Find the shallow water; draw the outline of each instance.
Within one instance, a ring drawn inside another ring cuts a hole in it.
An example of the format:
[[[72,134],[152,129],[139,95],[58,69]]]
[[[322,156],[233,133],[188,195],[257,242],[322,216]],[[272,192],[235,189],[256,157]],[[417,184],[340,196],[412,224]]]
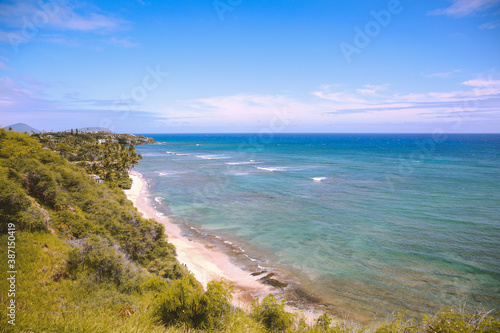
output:
[[[136,147],[143,159],[137,168],[152,186],[151,191],[156,198],[158,210],[207,234],[221,238],[262,267],[278,268],[291,273],[303,288],[316,295],[334,311],[370,315],[385,315],[395,310],[408,310],[414,314],[434,312],[446,306],[481,306],[500,309],[500,135],[449,135],[440,138],[429,135],[280,134],[276,136],[205,134],[201,135],[153,135],[157,144]]]

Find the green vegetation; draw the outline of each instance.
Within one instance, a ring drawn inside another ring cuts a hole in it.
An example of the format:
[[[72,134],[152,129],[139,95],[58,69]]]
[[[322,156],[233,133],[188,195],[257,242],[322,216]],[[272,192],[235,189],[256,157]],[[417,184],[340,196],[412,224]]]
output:
[[[109,183],[113,183],[121,188],[129,189],[131,185],[131,181],[128,175],[129,170],[135,165],[137,165],[142,156],[136,153],[134,145],[137,145],[155,142],[150,138],[128,134],[117,134],[106,132],[81,132],[71,130],[70,132],[66,132],[34,133],[32,136],[38,139],[44,147],[57,152],[63,157],[76,164],[86,170],[90,174],[98,177],[95,179],[100,179]]]
[[[470,315],[447,311],[416,321],[400,315],[386,323],[368,329],[336,323],[327,315],[320,316],[312,328],[285,310],[285,301],[269,296],[253,304],[251,314],[232,306],[232,286],[223,281],[210,282],[205,290],[175,258],[175,249],[165,238],[163,226],[150,219],[144,219],[114,182],[97,183],[81,168],[59,154],[44,148],[40,142],[26,134],[0,130],[0,242],[2,253],[7,253],[7,244],[14,240],[16,278],[15,303],[15,326],[8,323],[4,312],[0,321],[0,332],[255,332],[444,332],[500,332],[499,314],[478,314]],[[0,274],[0,307],[5,311],[13,298],[6,292],[9,288],[5,256]],[[82,147],[69,145],[77,150]]]
[[[279,302],[273,295],[269,295],[264,298],[260,303],[257,300],[252,306],[252,316],[258,321],[264,324],[266,328],[272,331],[285,331],[291,327],[294,321],[294,317],[292,314],[285,311],[285,302],[283,301]]]
[[[166,285],[162,292],[155,301],[155,314],[166,326],[183,324],[189,327],[200,329],[222,329],[230,313],[232,296],[230,286],[226,283],[222,281],[217,282],[213,281],[207,284],[207,292],[203,292],[201,286],[191,275],[190,276],[173,281],[170,285]]]

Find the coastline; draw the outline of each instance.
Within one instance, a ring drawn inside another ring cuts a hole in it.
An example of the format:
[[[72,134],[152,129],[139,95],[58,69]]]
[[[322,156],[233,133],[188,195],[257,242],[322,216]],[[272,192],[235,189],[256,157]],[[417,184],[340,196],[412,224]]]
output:
[[[227,254],[193,240],[183,235],[180,227],[170,221],[167,216],[159,216],[154,208],[148,201],[148,194],[147,183],[139,172],[133,170],[129,175],[133,181],[132,186],[130,190],[123,190],[127,197],[144,217],[153,219],[165,226],[165,232],[169,242],[175,246],[176,250],[176,256],[179,262],[188,268],[205,289],[209,281],[223,279],[234,284],[233,305],[248,311],[250,310],[253,299],[261,299],[270,294],[275,294],[282,291],[258,281],[263,276],[255,276],[250,272],[246,271],[235,265]],[[313,323],[319,314],[310,312],[287,306],[287,311],[298,313],[306,316],[306,322]]]

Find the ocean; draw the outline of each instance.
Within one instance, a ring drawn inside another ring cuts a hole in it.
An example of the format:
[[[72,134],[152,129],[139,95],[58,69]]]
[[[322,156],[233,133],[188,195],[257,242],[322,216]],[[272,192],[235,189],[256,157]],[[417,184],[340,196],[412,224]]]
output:
[[[151,199],[158,213],[167,215],[193,237],[209,239],[227,246],[236,263],[251,270],[279,271],[297,298],[302,297],[338,315],[383,318],[393,312],[405,310],[415,316],[438,311],[445,307],[500,310],[500,135],[402,134],[147,134],[157,140],[156,144],[138,146],[137,150],[143,157],[136,169],[142,173],[150,186]]]

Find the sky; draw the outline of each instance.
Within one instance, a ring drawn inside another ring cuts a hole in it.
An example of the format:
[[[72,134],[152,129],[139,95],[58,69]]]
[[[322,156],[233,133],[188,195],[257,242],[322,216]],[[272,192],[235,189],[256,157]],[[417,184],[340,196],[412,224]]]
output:
[[[266,133],[293,132],[358,133],[500,133],[500,0],[364,0],[336,1],[276,0],[271,1],[239,0],[180,0],[158,1],[149,0],[109,1],[29,0],[12,1],[0,0],[0,126],[23,122],[44,131],[100,126],[117,132],[144,133]]]

